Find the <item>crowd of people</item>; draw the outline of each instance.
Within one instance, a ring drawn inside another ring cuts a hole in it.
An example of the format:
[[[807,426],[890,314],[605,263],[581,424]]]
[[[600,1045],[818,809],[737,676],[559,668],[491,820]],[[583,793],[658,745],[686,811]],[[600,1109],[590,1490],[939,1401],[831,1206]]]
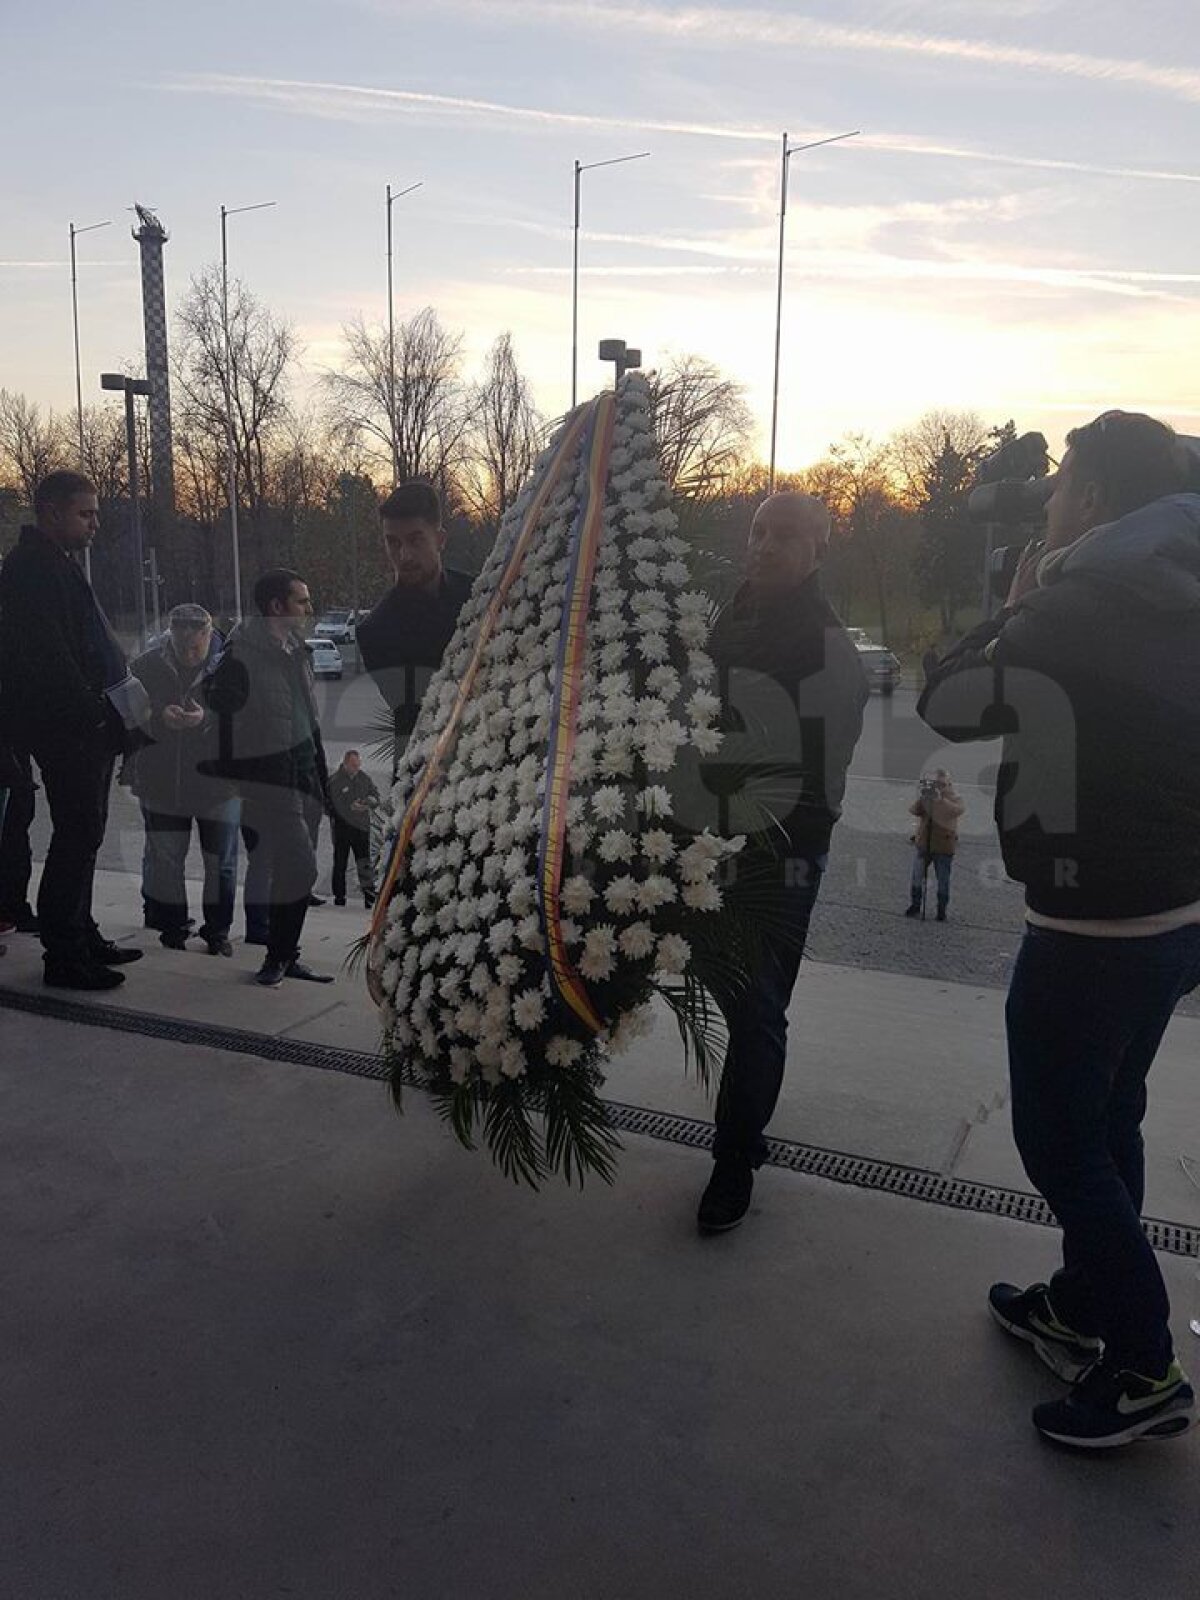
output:
[[[1166,1286],[1141,1222],[1147,1077],[1174,1006],[1200,982],[1200,500],[1187,492],[1187,463],[1172,430],[1147,416],[1112,412],[1071,433],[1047,506],[1046,538],[1021,559],[1005,606],[939,659],[929,658],[918,713],[947,742],[1004,739],[994,810],[1008,875],[1026,888],[1027,923],[1005,1008],[1016,1142],[1027,1173],[1062,1225],[1062,1266],[1046,1284],[992,1286],[991,1315],[1072,1387],[1033,1412],[1044,1436],[1088,1449],[1177,1434],[1190,1424],[1195,1396],[1172,1347]],[[35,522],[0,568],[0,711],[13,846],[0,865],[0,911],[41,933],[47,984],[86,989],[112,987],[141,952],[105,939],[91,913],[93,874],[118,758],[144,811],[146,923],[176,947],[191,935],[182,869],[194,826],[206,866],[200,936],[213,955],[229,954],[240,837],[247,847],[246,924],[265,949],[259,983],[320,979],[299,957],[316,874],[315,841],[324,816],[333,818],[335,899],[343,901],[351,855],[365,904],[375,895],[368,835],[377,797],[353,750],[328,773],[304,635],[313,607],[307,583],[292,570],[264,572],[254,587],[254,612],[221,640],[199,606],[176,608],[165,640],[128,666],[75,558],[97,532],[95,488],[77,474],[55,473],[38,488]],[[857,651],[820,588],[830,514],[810,496],[783,492],[762,502],[750,528],[744,582],[718,617],[709,644],[731,726],[748,676],[781,688],[789,726],[771,729],[767,765],[777,804],[767,826],[750,832],[740,863],[774,882],[782,911],[762,932],[748,982],[728,1008],[728,1050],[717,1099],[713,1170],[697,1211],[701,1232],[723,1233],[744,1221],[784,1076],[789,1009],[869,693]],[[424,690],[450,639],[471,580],[443,568],[440,506],[427,484],[402,484],[380,510],[396,583],[357,630],[363,661],[392,711],[399,746],[413,727]],[[936,876],[938,919],[946,918],[961,801],[945,768],[935,769],[915,797],[910,916],[922,915],[930,867]],[[32,761],[41,777],[53,829],[34,914],[26,899]]]
[[[172,609],[164,635],[129,663],[75,557],[95,538],[100,516],[95,486],[76,472],[53,472],[35,496],[35,525],[22,529],[18,545],[0,567],[0,928],[40,935],[47,986],[97,991],[118,987],[142,950],[104,938],[92,913],[93,882],[114,776],[138,799],[144,826],[142,890],[144,923],[169,948],[183,950],[194,937],[214,956],[231,956],[241,851],[246,853],[242,890],[246,943],[265,947],[257,982],[275,988],[286,978],[322,983],[334,981],[301,959],[301,936],[317,877],[317,847],[327,819],[333,846],[332,889],[335,905],[346,905],[349,859],[365,909],[375,903],[372,827],[382,802],[358,750],[349,749],[331,772],[327,763],[306,639],[314,610],[308,585],[299,573],[281,568],[262,573],[253,588],[253,613],[222,635],[207,610],[190,602]],[[379,511],[396,583],[358,629],[362,659],[394,717],[398,740],[406,738],[470,587],[469,576],[444,567],[441,504],[430,485],[412,482],[392,492]],[[52,833],[34,909],[29,899],[32,870],[30,834],[39,779]],[[189,913],[185,866],[194,837],[204,866],[199,925]]]

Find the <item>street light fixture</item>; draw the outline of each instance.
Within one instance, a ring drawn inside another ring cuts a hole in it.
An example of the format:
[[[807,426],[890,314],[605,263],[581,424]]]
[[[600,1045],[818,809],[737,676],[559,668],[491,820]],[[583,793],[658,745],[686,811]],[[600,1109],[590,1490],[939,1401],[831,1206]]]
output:
[[[386,187],[387,288],[388,318],[388,384],[389,426],[392,446],[393,488],[397,485],[399,478],[399,450],[396,435],[395,333],[394,322],[393,273],[393,239],[392,208],[395,201],[413,192],[423,186],[423,182],[419,181],[394,194],[390,183]]]
[[[148,380],[132,378],[122,373],[103,373],[100,380],[101,390],[124,392],[129,481],[129,490],[137,572],[136,598],[137,606],[139,651],[146,648],[146,627],[145,560],[143,542],[134,404],[134,397],[138,395],[149,397],[152,388]]]
[[[224,385],[225,393],[227,459],[227,492],[229,505],[234,585],[235,617],[239,623],[242,619],[242,606],[237,494],[237,469],[234,445],[233,410],[233,387],[234,379],[229,322],[227,220],[229,216],[275,207],[275,201],[233,208],[221,207],[222,320],[225,361]]]
[[[788,188],[789,158],[795,154],[859,136],[861,129],[795,146],[789,146],[787,132],[782,135],[780,216],[773,384],[769,468],[769,493],[774,490],[778,409],[785,232]]]
[[[75,371],[77,398],[78,462],[81,472],[85,469],[85,452],[78,306],[76,240],[78,236],[110,226],[111,221],[105,221],[78,229],[72,221],[69,225]],[[84,553],[85,572],[90,582],[91,576],[91,553],[88,547]]]
[[[651,152],[642,152],[622,157],[585,164],[574,161],[573,263],[572,272],[572,353],[571,408],[575,408],[577,401],[578,333],[578,289],[581,192],[581,174],[586,171],[648,158]]]

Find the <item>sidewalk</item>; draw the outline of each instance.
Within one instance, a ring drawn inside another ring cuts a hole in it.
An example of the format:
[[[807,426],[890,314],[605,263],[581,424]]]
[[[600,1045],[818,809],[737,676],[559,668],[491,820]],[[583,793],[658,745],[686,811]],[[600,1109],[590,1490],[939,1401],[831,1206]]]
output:
[[[1029,1189],[1010,1136],[1002,991],[809,961],[804,964],[791,1012],[790,1065],[772,1132],[777,1137],[1006,1188]],[[147,952],[118,991],[86,1001],[367,1052],[379,1049],[378,1023],[361,977],[343,969],[350,948],[367,926],[362,906],[310,910],[303,939],[306,961],[338,978],[332,987],[290,982],[268,992],[250,982],[262,950],[235,943],[233,959],[209,958],[197,940],[184,952],[164,951],[155,935],[143,932],[137,880],[133,874],[98,873],[95,914],[108,935],[140,945]],[[1200,1018],[1175,1017],[1154,1066],[1145,1132],[1148,1172],[1146,1215],[1193,1227],[1200,1225],[1200,1193],[1179,1166],[1181,1155],[1200,1159],[1200,1096],[1196,1091],[1196,1063],[1200,1056]],[[705,1089],[685,1070],[675,1023],[665,1012],[654,1032],[611,1066],[605,1094],[612,1099],[670,1113],[707,1118],[711,1109]],[[35,938],[9,936],[9,956],[0,962],[0,985],[42,995],[40,949]]]
[[[615,1186],[533,1193],[508,1185],[481,1155],[462,1152],[419,1095],[398,1120],[378,1082],[6,1012],[0,1072],[0,1169],[8,1290],[0,1299],[0,1355],[6,1375],[0,1592],[20,1600],[845,1600],[1015,1600],[1181,1600],[1195,1589],[1200,1456],[1195,1440],[1140,1446],[1114,1461],[1065,1456],[1039,1443],[1027,1415],[1058,1383],[986,1317],[981,1298],[992,1276],[1024,1281],[1048,1268],[1056,1242],[1047,1230],[766,1170],[747,1227],[726,1239],[698,1239],[692,1209],[707,1163],[701,1152],[631,1138]],[[243,986],[202,975],[218,962],[173,956],[212,997]],[[1169,1284],[1183,1307],[1192,1263],[1165,1257]],[[139,986],[163,994],[165,958],[150,954]]]

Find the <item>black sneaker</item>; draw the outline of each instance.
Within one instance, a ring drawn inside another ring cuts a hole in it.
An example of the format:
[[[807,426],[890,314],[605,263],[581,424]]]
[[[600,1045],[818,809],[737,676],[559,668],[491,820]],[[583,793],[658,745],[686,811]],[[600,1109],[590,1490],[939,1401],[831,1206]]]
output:
[[[1039,1357],[1054,1373],[1068,1383],[1076,1383],[1102,1355],[1103,1344],[1100,1338],[1081,1334],[1059,1320],[1051,1307],[1047,1285],[1038,1282],[1025,1290],[1004,1282],[992,1286],[988,1298],[989,1308],[995,1320],[1007,1331],[1032,1346]]]
[[[344,907],[346,904],[346,900],[345,896],[334,896],[334,905],[338,907]]]
[[[262,986],[275,987],[281,985],[287,968],[287,963],[268,958],[263,963],[255,978],[256,983]]]
[[[125,980],[124,974],[113,970],[108,966],[83,962],[63,962],[45,961],[43,982],[48,986],[98,992],[113,989],[122,985]]]
[[[921,914],[921,907],[919,902],[910,904],[903,914],[907,918],[918,918]]]
[[[322,897],[315,894],[310,894],[307,903],[310,908],[320,907],[326,905],[326,900]]]
[[[160,933],[160,943],[167,948],[177,950],[185,950],[187,946],[188,934],[186,930],[174,929]]]
[[[88,946],[88,958],[89,962],[107,967],[126,965],[140,960],[144,954],[140,948],[121,946],[112,941],[100,940]]]
[[[754,1181],[752,1165],[743,1156],[723,1156],[716,1159],[712,1176],[701,1198],[697,1215],[698,1228],[702,1234],[712,1234],[731,1230],[742,1222],[749,1208]]]
[[[232,957],[233,951],[232,945],[227,935],[203,933],[208,954],[212,956]]]
[[[335,981],[332,976],[320,974],[295,958],[287,964],[285,970],[286,977],[319,984],[330,984]]]
[[[937,909],[936,918],[937,922],[943,922],[947,921],[947,908],[943,905],[939,905]]]
[[[1040,1434],[1055,1442],[1080,1448],[1099,1449],[1116,1447],[1143,1438],[1163,1439],[1186,1433],[1193,1421],[1194,1392],[1178,1361],[1173,1361],[1164,1377],[1155,1379],[1112,1366],[1101,1359],[1063,1399],[1034,1407],[1033,1422]]]
[[[25,934],[36,934],[40,932],[40,924],[36,915],[27,905],[11,916],[13,931]],[[3,914],[0,914],[0,920],[4,920]]]

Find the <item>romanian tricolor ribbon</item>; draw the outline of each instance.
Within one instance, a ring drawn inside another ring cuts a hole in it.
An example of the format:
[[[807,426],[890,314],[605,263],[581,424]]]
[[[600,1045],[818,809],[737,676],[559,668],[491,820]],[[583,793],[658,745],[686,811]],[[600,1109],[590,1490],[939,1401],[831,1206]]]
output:
[[[576,740],[578,711],[583,679],[589,605],[603,523],[606,484],[615,424],[615,396],[609,392],[593,402],[583,449],[584,487],[568,550],[568,571],[564,597],[552,707],[538,872],[541,920],[546,942],[547,973],[554,993],[593,1034],[603,1027],[581,978],[567,957],[562,931],[560,895],[563,871],[572,760]]]
[[[479,626],[469,663],[462,677],[450,715],[420,775],[392,843],[387,869],[376,901],[369,932],[366,972],[368,990],[377,1005],[383,1002],[381,971],[388,905],[403,871],[411,841],[425,801],[440,779],[452,751],[460,723],[482,665],[486,646],[496,631],[511,588],[519,575],[544,509],[590,420],[591,407],[580,407],[568,421],[555,452],[545,465],[537,487],[508,551],[497,587]]]

